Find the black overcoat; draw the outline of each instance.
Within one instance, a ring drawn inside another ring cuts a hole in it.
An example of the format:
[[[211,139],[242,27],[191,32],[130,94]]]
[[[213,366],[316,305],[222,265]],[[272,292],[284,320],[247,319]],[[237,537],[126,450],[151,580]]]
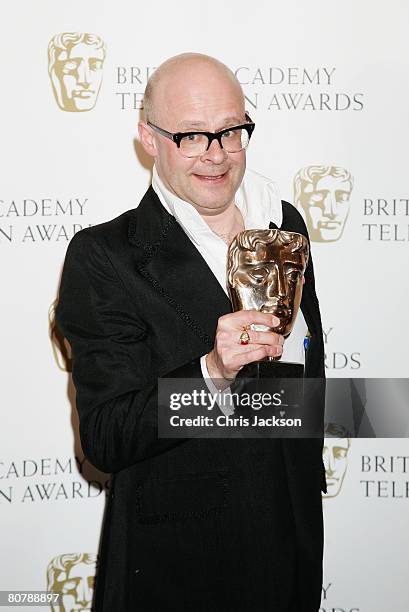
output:
[[[322,440],[292,439],[157,439],[157,379],[168,375],[201,377],[200,357],[212,349],[218,317],[231,311],[230,303],[214,275],[173,216],[164,209],[151,186],[138,207],[111,221],[78,232],[69,245],[64,266],[56,315],[57,323],[73,347],[73,380],[76,388],[81,442],[86,457],[100,470],[113,473],[101,542],[94,608],[99,612],[226,611],[315,612],[320,605],[323,537],[321,491],[325,489],[325,473],[322,462]],[[306,360],[306,377],[324,377],[322,329],[311,258],[307,270],[301,307],[312,337]],[[304,223],[296,208],[283,201],[283,229],[308,234]]]

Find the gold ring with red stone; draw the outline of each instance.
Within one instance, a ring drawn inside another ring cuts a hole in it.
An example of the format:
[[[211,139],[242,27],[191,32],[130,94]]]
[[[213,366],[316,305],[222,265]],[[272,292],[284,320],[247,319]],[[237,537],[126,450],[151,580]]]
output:
[[[240,344],[243,345],[248,345],[250,342],[250,336],[248,332],[249,326],[245,326],[244,325],[243,330],[240,336]]]

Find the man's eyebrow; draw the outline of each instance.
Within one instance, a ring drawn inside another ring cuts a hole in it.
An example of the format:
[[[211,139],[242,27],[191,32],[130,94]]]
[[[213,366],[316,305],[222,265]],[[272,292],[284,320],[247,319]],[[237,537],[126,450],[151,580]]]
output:
[[[210,131],[206,129],[208,127],[206,123],[201,121],[187,120],[183,120],[178,125],[178,129],[183,130],[198,129],[202,131]],[[236,116],[228,117],[224,119],[220,123],[220,131],[226,127],[232,127],[235,125],[239,125],[245,121]]]

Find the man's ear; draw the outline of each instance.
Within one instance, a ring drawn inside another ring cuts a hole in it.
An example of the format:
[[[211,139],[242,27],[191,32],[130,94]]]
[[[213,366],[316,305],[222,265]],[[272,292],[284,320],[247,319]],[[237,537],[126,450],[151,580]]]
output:
[[[152,129],[144,122],[140,121],[138,124],[139,139],[145,151],[149,156],[156,157],[157,155],[157,151],[154,134]]]

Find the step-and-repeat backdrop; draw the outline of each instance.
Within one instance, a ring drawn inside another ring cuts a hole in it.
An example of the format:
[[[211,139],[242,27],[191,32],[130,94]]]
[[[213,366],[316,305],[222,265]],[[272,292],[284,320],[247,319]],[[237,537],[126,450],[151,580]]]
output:
[[[144,3],[95,0],[67,2],[17,0],[2,5],[0,45],[2,49],[0,228],[2,307],[0,474],[1,554],[0,589],[52,589],[64,594],[64,610],[89,608],[103,509],[110,476],[96,472],[85,460],[78,439],[74,389],[70,380],[70,351],[52,323],[63,257],[71,237],[82,228],[113,218],[138,203],[149,183],[151,167],[135,136],[146,79],[165,58],[184,51],[198,51],[217,56],[234,70],[245,92],[248,111],[257,125],[248,154],[248,166],[277,181],[282,197],[294,203],[305,216],[310,232],[324,326],[327,377],[408,377],[407,261],[409,230],[408,140],[409,48],[407,33],[409,5],[403,1],[376,2],[345,0],[340,4],[319,0],[276,2],[219,2],[215,0]],[[409,558],[409,443],[403,436],[395,439],[356,439],[352,437],[327,439],[324,452],[329,487],[324,502],[326,541],[322,610],[328,612],[406,612],[409,608],[408,572]]]

